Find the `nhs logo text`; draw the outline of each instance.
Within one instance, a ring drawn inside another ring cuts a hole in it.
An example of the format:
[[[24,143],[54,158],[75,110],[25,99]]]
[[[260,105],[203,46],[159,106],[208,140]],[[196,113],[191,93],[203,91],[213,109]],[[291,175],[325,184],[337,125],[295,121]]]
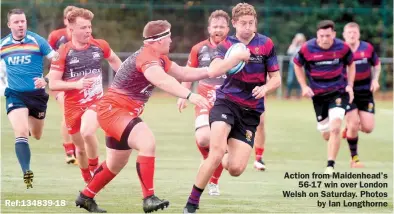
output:
[[[28,64],[32,63],[31,62],[31,55],[26,55],[28,56],[12,56],[8,58],[8,64],[11,65]]]

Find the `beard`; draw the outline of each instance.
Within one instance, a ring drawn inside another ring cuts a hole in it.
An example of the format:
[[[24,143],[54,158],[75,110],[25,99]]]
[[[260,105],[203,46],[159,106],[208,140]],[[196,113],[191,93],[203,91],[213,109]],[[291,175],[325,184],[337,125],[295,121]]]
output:
[[[225,39],[225,35],[222,33],[215,33],[217,34],[214,34],[211,36],[211,40],[216,43],[219,43]]]

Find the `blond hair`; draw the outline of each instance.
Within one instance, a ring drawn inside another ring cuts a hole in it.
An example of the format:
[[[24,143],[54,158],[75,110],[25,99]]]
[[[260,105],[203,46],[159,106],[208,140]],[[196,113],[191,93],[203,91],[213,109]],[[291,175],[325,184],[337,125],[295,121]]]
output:
[[[232,18],[235,22],[236,21],[242,16],[249,15],[254,16],[257,20],[257,14],[255,8],[251,5],[247,3],[238,3],[232,10]]]
[[[146,24],[143,30],[143,37],[146,38],[151,37],[158,34],[162,33],[167,30],[171,28],[171,24],[168,21],[164,20],[158,20],[154,21],[151,21]]]
[[[76,22],[77,17],[80,17],[88,20],[92,20],[94,16],[94,14],[89,10],[81,8],[74,8],[67,17],[69,23],[72,24]]]
[[[226,12],[222,10],[214,10],[216,11],[212,12],[208,20],[208,22],[209,26],[212,20],[213,19],[224,18],[229,25],[230,19],[230,18],[227,12]]]
[[[78,7],[72,6],[67,6],[63,11],[63,17],[66,18],[67,18],[67,14],[75,9],[79,8]]]
[[[351,23],[347,23],[344,27],[344,29],[350,27],[356,27],[354,28],[360,29],[359,25],[355,22],[349,22]]]

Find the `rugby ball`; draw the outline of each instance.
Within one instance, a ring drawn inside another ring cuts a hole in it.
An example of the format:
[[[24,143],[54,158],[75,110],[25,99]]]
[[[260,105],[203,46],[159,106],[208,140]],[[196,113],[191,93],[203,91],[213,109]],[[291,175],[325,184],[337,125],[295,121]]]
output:
[[[233,44],[227,51],[225,55],[225,58],[227,58],[231,56],[233,54],[239,52],[237,51],[245,50],[247,49],[246,45],[245,45],[242,43],[235,43],[237,44]],[[244,62],[246,61],[242,61],[239,63],[227,72],[229,75],[235,74],[242,70],[246,63]]]

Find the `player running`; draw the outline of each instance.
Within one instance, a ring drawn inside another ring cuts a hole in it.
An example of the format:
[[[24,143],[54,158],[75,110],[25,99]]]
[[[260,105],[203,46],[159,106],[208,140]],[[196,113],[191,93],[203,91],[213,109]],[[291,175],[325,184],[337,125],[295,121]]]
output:
[[[98,105],[98,118],[100,125],[106,133],[107,158],[96,171],[92,180],[76,199],[76,205],[91,212],[106,212],[99,208],[93,199],[97,193],[115,177],[128,162],[132,149],[138,150],[136,168],[143,194],[143,212],[152,212],[169,206],[169,201],[160,199],[154,194],[155,153],[156,146],[155,139],[152,132],[146,123],[141,120],[140,116],[155,87],[159,88],[175,96],[187,99],[192,103],[202,108],[209,108],[209,102],[201,96],[193,93],[188,89],[182,86],[178,81],[193,81],[208,78],[208,68],[197,68],[181,67],[167,58],[171,41],[171,24],[164,20],[148,22],[143,29],[144,45],[137,51],[126,59],[117,73],[111,86]]]
[[[353,90],[354,90],[354,100],[347,109],[346,118],[346,128],[343,133],[345,139],[347,138],[348,143],[351,154],[351,168],[361,168],[365,166],[360,162],[357,149],[358,139],[358,131],[360,130],[365,133],[371,133],[374,128],[375,124],[374,120],[375,106],[373,95],[379,88],[379,77],[381,69],[381,66],[379,58],[374,50],[373,46],[369,43],[364,41],[360,41],[360,29],[357,23],[352,22],[345,25],[343,35],[346,42],[350,47],[354,55],[355,68],[356,72]]]
[[[335,24],[330,20],[324,20],[319,23],[317,27],[317,37],[306,42],[301,48],[299,52],[294,59],[294,67],[296,76],[301,87],[303,96],[311,97],[312,99],[317,121],[318,121],[317,128],[322,134],[323,138],[328,141],[327,148],[328,159],[325,174],[333,174],[335,162],[340,146],[340,130],[345,113],[346,106],[353,101],[353,85],[355,73],[355,66],[353,60],[353,55],[348,45],[341,40],[335,38]],[[309,82],[309,86],[307,85],[302,67],[305,67],[305,72]],[[347,72],[347,83],[345,78],[346,70]]]
[[[213,59],[216,46],[227,37],[229,30],[230,17],[224,10],[217,10],[210,14],[208,21],[208,30],[210,37],[192,47],[189,57],[187,66],[197,68],[208,67]],[[195,135],[197,147],[202,155],[204,160],[208,157],[209,149],[209,139],[210,135],[209,118],[209,113],[210,109],[202,108],[195,106]],[[197,89],[198,93],[207,99],[210,103],[212,107],[217,96],[215,90],[222,85],[226,77],[225,74],[215,78],[211,78],[200,80]],[[220,195],[218,182],[223,170],[222,164],[219,164],[212,176],[209,182],[208,187],[209,191],[208,194],[212,196],[216,196]],[[177,103],[180,113],[186,106],[186,99],[179,98]],[[192,82],[185,82],[181,84],[190,90]]]
[[[7,13],[8,27],[12,30],[10,34],[1,39],[1,61],[2,69],[5,69],[6,74],[8,81],[8,85],[5,90],[6,104],[7,114],[14,132],[15,138],[15,151],[20,165],[22,169],[24,182],[28,189],[33,187],[32,185],[34,174],[30,167],[31,152],[28,142],[29,132],[35,139],[39,140],[42,136],[47,107],[48,97],[49,97],[44,88],[46,84],[43,78],[43,59],[45,55],[50,60],[55,54],[55,53],[45,39],[31,31],[27,31],[27,22],[25,14],[22,9],[12,9]]]
[[[65,91],[64,114],[68,131],[76,147],[77,159],[84,181],[88,183],[91,178],[91,174],[98,166],[98,140],[95,133],[99,126],[97,121],[96,102],[103,96],[102,75],[102,71],[101,60],[106,59],[113,70],[117,71],[120,66],[121,61],[115,53],[111,49],[107,42],[103,40],[91,38],[92,27],[91,22],[94,15],[91,11],[82,8],[78,8],[71,11],[67,18],[69,23],[71,35],[71,40],[59,48],[58,53],[60,55],[52,60],[49,85],[51,90],[60,90]]]
[[[241,71],[233,75],[228,75],[224,83],[220,88],[216,90],[216,100],[209,116],[211,128],[210,143],[210,153],[199,169],[196,180],[183,212],[186,213],[195,213],[198,208],[201,195],[204,189],[217,166],[222,163],[223,167],[229,171],[230,175],[234,176],[238,176],[242,174],[246,167],[253,147],[256,128],[259,124],[261,115],[264,111],[264,97],[269,91],[274,90],[280,86],[281,80],[274,45],[271,39],[263,35],[256,33],[256,27],[257,15],[253,6],[246,3],[239,3],[232,10],[232,21],[233,25],[236,30],[236,34],[227,38],[218,45],[215,57],[209,67],[210,72],[216,76],[224,74],[236,65],[241,61],[246,61],[248,62]],[[241,42],[247,46],[247,50],[232,55],[228,58],[224,59],[225,54],[232,45]],[[267,73],[270,77],[269,81],[266,81]]]
[[[71,32],[67,18],[67,15],[73,10],[78,8],[74,6],[67,6],[63,12],[63,20],[65,27],[57,30],[52,31],[49,35],[48,40],[49,43],[54,50],[58,50],[61,45],[63,45],[69,41],[71,41]],[[60,127],[61,127],[61,133],[63,141],[63,146],[65,150],[66,156],[66,163],[68,164],[72,163],[76,164],[75,153],[75,145],[71,142],[71,137],[68,133],[66,125],[64,116],[63,116]],[[64,91],[51,91],[50,94],[52,94],[59,105],[61,110],[62,115],[64,115]]]

